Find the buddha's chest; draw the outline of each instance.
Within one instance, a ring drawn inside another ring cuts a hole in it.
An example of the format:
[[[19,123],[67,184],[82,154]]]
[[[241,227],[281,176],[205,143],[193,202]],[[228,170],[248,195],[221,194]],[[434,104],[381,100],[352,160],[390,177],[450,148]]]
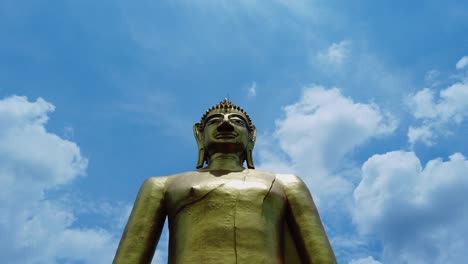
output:
[[[231,173],[227,175],[215,176],[208,173],[198,173],[173,182],[169,187],[167,191],[166,207],[170,216],[174,216],[183,211],[196,207],[203,208],[211,212],[216,211],[228,213],[234,211],[241,211],[254,214],[261,213],[268,211],[282,211],[285,200],[282,191],[278,183],[275,183],[275,176],[271,174],[263,174],[257,175],[250,173]]]

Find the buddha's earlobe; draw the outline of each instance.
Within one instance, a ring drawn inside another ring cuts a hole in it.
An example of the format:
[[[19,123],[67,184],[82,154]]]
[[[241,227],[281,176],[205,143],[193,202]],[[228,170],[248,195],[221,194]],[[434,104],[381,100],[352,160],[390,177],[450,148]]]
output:
[[[249,134],[249,141],[247,145],[246,152],[246,159],[247,167],[250,169],[255,169],[254,163],[253,160],[253,149],[255,144],[256,138],[256,130],[255,126],[252,126],[252,129]]]
[[[199,123],[195,123],[193,127],[193,130],[196,142],[197,142],[198,150],[198,155],[196,167],[198,169],[202,168],[204,164],[205,158],[205,154],[203,138],[203,134],[201,130],[200,129],[201,125]]]
[[[247,167],[250,169],[255,169],[255,167],[253,161],[253,156],[252,149],[247,149],[246,152],[246,159]]]

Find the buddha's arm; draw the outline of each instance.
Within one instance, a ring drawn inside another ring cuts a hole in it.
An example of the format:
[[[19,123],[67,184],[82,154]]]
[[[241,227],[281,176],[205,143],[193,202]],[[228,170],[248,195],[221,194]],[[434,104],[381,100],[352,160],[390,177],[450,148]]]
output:
[[[282,175],[281,179],[284,185],[284,189],[288,204],[286,216],[288,225],[291,231],[292,237],[295,242],[298,252],[303,263],[323,264],[336,263],[336,259],[322,224],[316,207],[308,189],[301,179],[293,175]]]
[[[116,264],[150,264],[162,230],[166,215],[166,209],[164,203],[165,184],[167,179],[166,177],[153,177],[145,181],[140,189],[130,216],[122,237],[115,257],[113,263]]]

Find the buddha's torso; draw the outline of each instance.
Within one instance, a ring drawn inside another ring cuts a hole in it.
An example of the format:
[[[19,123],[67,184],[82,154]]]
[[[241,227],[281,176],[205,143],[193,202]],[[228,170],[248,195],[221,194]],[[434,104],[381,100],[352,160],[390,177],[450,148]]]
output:
[[[171,176],[167,183],[165,203],[168,213],[170,233],[169,263],[282,263],[282,234],[284,218],[284,210],[286,203],[281,184],[272,173],[250,170],[239,172],[223,173],[195,171]]]

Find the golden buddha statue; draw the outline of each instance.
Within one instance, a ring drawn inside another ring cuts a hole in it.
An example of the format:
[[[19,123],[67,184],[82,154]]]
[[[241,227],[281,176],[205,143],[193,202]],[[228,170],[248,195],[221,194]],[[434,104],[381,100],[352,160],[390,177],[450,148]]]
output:
[[[208,110],[201,118],[201,122],[194,125],[194,132],[198,147],[198,155],[197,170],[164,177],[153,177],[146,180],[140,190],[121,240],[113,264],[150,264],[166,218],[169,222],[169,249],[168,262],[172,264],[199,263],[204,264],[223,263],[273,264],[280,263],[308,263],[321,264],[336,263],[335,257],[323,227],[315,205],[307,188],[301,179],[293,175],[278,174],[255,170],[252,155],[257,131],[250,118],[244,110],[226,99]],[[248,168],[242,167],[245,161]]]

